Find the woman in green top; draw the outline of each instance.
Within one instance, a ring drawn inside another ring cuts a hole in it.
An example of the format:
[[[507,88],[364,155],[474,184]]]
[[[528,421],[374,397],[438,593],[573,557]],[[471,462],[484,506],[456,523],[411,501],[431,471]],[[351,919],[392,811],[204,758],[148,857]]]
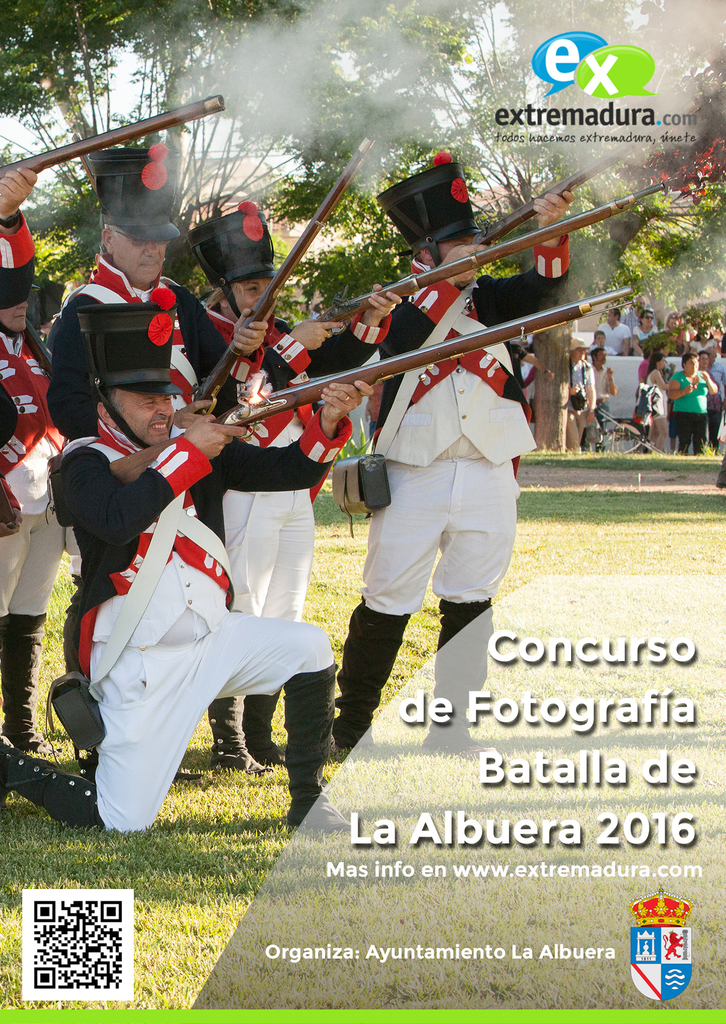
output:
[[[679,453],[686,454],[692,439],[694,454],[701,454],[706,447],[707,417],[707,396],[718,392],[717,386],[707,372],[698,370],[698,356],[690,351],[682,356],[682,370],[674,375],[669,383],[669,397],[674,403],[674,412],[677,428]]]

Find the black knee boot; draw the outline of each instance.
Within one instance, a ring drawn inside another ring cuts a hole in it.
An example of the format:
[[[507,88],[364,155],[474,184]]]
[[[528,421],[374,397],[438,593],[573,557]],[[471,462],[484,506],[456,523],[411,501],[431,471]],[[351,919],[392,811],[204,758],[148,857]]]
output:
[[[14,791],[36,805],[44,808],[54,820],[75,827],[105,827],[98,812],[96,785],[83,778],[61,771],[54,765],[30,756],[11,746],[0,744],[0,791],[6,795],[10,791]]]
[[[471,622],[491,607],[491,599],[482,602],[456,603],[441,599],[439,603],[439,609],[441,616],[441,627],[437,647],[438,651]]]
[[[21,615],[9,614],[4,620],[2,651],[0,655],[0,671],[2,675],[3,733],[12,745],[23,751],[36,753],[42,756],[53,756],[53,749],[38,732],[36,718],[39,675],[46,615]]]
[[[256,761],[265,766],[274,766],[285,765],[285,755],[272,739],[272,721],[279,698],[279,692],[275,694],[250,694],[244,697],[244,705],[242,726],[248,751]]]
[[[344,649],[342,665],[338,678],[341,695],[335,703],[341,711],[334,724],[333,733],[336,744],[342,748],[353,747],[372,725],[373,714],[380,703],[381,693],[389,677],[397,656],[410,615],[395,616],[375,612],[362,602],[353,612]]]
[[[212,769],[225,769],[242,771],[253,776],[265,774],[268,770],[251,756],[245,744],[245,738],[242,728],[242,697],[224,697],[215,699],[208,708],[208,717],[214,740],[210,764]]]
[[[486,676],[487,645],[492,629],[491,601],[456,603],[442,599],[439,606],[441,614],[441,627],[435,665],[435,697],[448,699],[454,707],[450,722],[442,723],[431,722],[423,745],[425,749],[476,756],[483,749],[471,739],[466,715],[469,691],[482,690]],[[454,638],[482,616],[486,612],[490,613],[476,626],[472,626],[456,645],[447,646]]]
[[[285,685],[285,725],[288,735],[286,760],[291,798],[291,806],[286,820],[291,827],[299,826],[307,816],[306,827],[326,832],[349,831],[349,823],[322,794],[323,768],[331,749],[331,731],[334,709],[335,664],[323,671],[296,674]]]

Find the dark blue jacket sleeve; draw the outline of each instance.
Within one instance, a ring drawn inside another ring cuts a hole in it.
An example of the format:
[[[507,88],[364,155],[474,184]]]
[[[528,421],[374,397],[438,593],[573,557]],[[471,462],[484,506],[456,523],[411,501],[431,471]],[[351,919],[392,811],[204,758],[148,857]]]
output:
[[[248,491],[284,491],[308,489],[315,486],[328,472],[331,464],[314,462],[303,454],[298,442],[282,447],[261,448],[235,440],[224,448],[213,464],[222,474],[225,489]]]
[[[88,373],[84,342],[77,315],[77,308],[91,304],[95,301],[84,295],[71,300],[54,323],[49,336],[49,346],[52,352],[52,374],[47,395],[49,411],[56,428],[69,440],[96,435],[97,431],[97,414]]]
[[[79,527],[106,544],[119,547],[135,542],[141,532],[149,527],[174,498],[173,488],[157,470],[147,469],[133,483],[122,485],[112,474],[109,461],[103,454],[90,448],[82,448],[63,459],[61,473],[64,498],[75,527]]]

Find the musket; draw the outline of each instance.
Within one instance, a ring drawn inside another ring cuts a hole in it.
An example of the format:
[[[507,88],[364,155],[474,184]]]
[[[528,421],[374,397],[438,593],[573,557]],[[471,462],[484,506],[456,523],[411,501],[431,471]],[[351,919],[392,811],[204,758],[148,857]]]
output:
[[[243,325],[268,320],[280,293],[303,257],[344,194],[373,143],[367,137],[361,143],[348,164],[299,238],[245,321]],[[194,400],[211,400],[205,412],[210,412],[214,407],[218,393],[239,358],[239,354],[231,345],[207,377],[195,391]]]
[[[417,275],[411,275],[383,288],[383,293],[392,292],[402,297],[409,296],[424,288],[443,280],[452,279],[467,271],[480,268],[495,261],[607,219],[629,209],[642,199],[659,192],[667,192],[667,182],[661,182],[580,214],[559,221],[546,227],[471,255]],[[347,321],[370,307],[371,292],[343,302],[322,314],[321,321]]]
[[[0,176],[8,171],[28,168],[38,173],[46,169],[77,158],[82,158],[91,153],[134,140],[184,123],[202,118],[225,109],[224,98],[219,94],[203,100],[97,135],[75,141],[64,146],[11,163],[0,167]]]
[[[557,327],[589,314],[600,307],[617,305],[632,295],[632,287],[623,288],[600,294],[511,321],[494,327],[476,331],[439,344],[367,364],[350,371],[318,378],[265,396],[258,393],[218,418],[219,422],[231,425],[251,426],[272,415],[294,409],[320,400],[323,390],[332,383],[347,384],[363,381],[371,385],[408,371],[428,369],[439,362],[458,357],[472,351],[485,350],[504,342]],[[427,376],[423,371],[421,380]]]
[[[26,320],[26,325],[24,333],[24,340],[30,351],[33,357],[43,371],[50,377],[52,373],[52,366],[50,353],[46,347],[41,335],[36,330],[30,322]]]
[[[632,145],[620,147],[601,157],[584,168],[554,183],[528,202],[493,224],[487,227],[476,236],[475,241],[481,244],[489,244],[507,235],[514,229],[535,215],[534,203],[536,199],[553,193],[561,197],[564,192],[573,190],[619,161],[624,155],[632,153]]]
[[[432,366],[437,362],[459,356],[468,352],[486,348],[532,333],[539,333],[589,314],[595,309],[603,306],[616,305],[633,294],[629,286],[614,291],[600,294],[487,329],[440,344],[364,365],[351,371],[319,378],[266,396],[255,395],[217,418],[219,422],[240,426],[251,426],[279,412],[290,410],[319,400],[325,387],[332,383],[352,383],[361,380],[371,385],[400,373]],[[166,439],[109,464],[111,471],[123,486],[132,482],[142,474],[170,443]]]

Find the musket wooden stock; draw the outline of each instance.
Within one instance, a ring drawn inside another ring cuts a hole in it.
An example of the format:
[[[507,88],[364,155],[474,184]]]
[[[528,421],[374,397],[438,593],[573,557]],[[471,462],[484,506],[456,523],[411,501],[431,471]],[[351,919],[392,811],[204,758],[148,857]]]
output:
[[[342,374],[328,376],[272,394],[259,406],[241,405],[218,417],[219,422],[225,423],[232,419],[237,426],[250,426],[281,411],[293,409],[319,400],[323,390],[330,383],[353,383],[359,379],[371,384],[413,369],[420,369],[436,362],[507,341],[528,333],[535,333],[561,325],[588,314],[596,307],[616,304],[632,295],[632,289],[627,287],[608,293],[604,293],[539,313],[436,346],[422,349],[363,366]],[[112,472],[123,486],[136,480],[171,442],[162,441],[109,464]]]
[[[319,400],[325,387],[332,383],[351,384],[361,380],[371,385],[402,373],[422,369],[436,363],[508,341],[530,333],[536,333],[556,327],[589,314],[597,307],[616,304],[632,295],[632,288],[626,287],[614,291],[593,296],[445,342],[437,346],[427,347],[369,364],[341,374],[327,376],[271,394],[260,404],[243,403],[218,418],[220,422],[244,426],[249,426],[277,413],[288,411]]]
[[[27,320],[24,335],[24,340],[30,351],[33,357],[43,371],[50,377],[52,373],[52,367],[50,355],[41,336]]]
[[[200,101],[94,136],[76,141],[61,147],[0,167],[0,176],[10,170],[28,168],[38,173],[43,170],[94,152],[134,140],[184,123],[202,118],[225,109],[224,100],[220,94]]]
[[[348,164],[299,238],[245,321],[244,325],[267,320],[273,310],[279,294],[342,197],[374,142],[366,138],[361,143]],[[239,355],[231,345],[205,380],[195,392],[195,400],[212,400],[207,412],[214,408],[216,397],[238,359]]]
[[[413,295],[420,290],[443,280],[452,279],[468,271],[479,268],[510,255],[524,251],[534,246],[602,221],[631,208],[636,202],[650,195],[667,190],[665,184],[659,183],[573,217],[564,219],[546,227],[471,255],[417,275],[412,275],[384,288],[384,292],[392,292],[402,297]],[[340,308],[333,307],[321,316],[322,321],[347,321],[358,313],[370,308],[369,298],[372,292],[344,303]]]

